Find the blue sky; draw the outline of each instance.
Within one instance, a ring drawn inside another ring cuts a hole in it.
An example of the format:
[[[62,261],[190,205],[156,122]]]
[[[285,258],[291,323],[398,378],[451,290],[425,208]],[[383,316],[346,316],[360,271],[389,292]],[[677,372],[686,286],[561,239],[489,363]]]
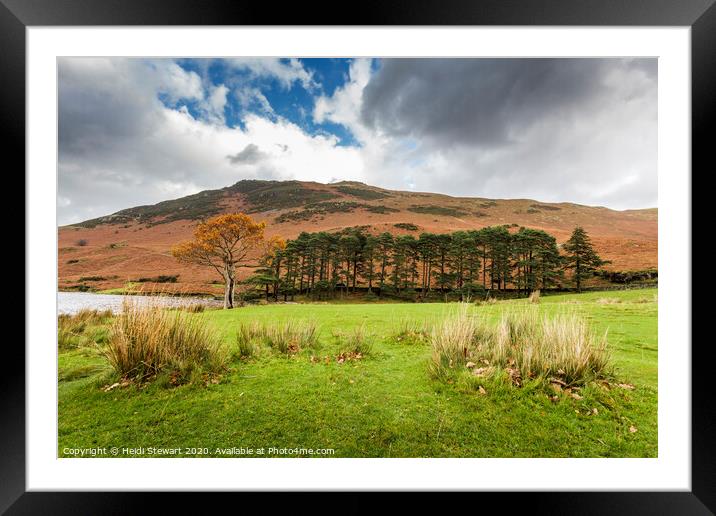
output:
[[[549,202],[571,202],[621,209],[655,207],[657,202],[657,59],[526,59],[238,58],[179,59],[161,58],[74,57],[58,59],[58,220],[60,224],[78,222],[134,206],[154,203],[229,185],[243,179],[298,180],[326,183],[350,179],[389,189],[424,191],[484,198],[526,198]]]
[[[329,133],[338,137],[338,145],[347,146],[360,146],[349,127],[326,120],[319,123],[315,122],[312,116],[316,95],[332,96],[338,87],[345,85],[349,78],[350,59],[332,58],[296,59],[314,80],[308,85],[301,81],[295,81],[287,85],[275,76],[256,77],[249,69],[237,70],[227,65],[226,61],[213,59],[182,59],[177,62],[183,69],[195,72],[211,84],[226,84],[234,91],[240,91],[247,88],[258,88],[270,105],[274,116],[283,118],[299,126],[307,133],[312,135]],[[243,118],[249,113],[258,113],[264,116],[269,116],[256,100],[244,106],[235,96],[228,96],[225,108],[225,118],[227,126],[244,128]],[[185,102],[185,104],[194,117],[201,117],[195,102]],[[290,64],[290,59],[284,58],[278,60],[284,65]],[[166,106],[176,108],[177,103],[167,102],[164,98]]]

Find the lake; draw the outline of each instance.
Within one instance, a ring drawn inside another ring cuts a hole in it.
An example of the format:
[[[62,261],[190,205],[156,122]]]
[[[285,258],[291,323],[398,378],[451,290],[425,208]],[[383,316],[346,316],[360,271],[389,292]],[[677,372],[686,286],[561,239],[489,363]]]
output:
[[[58,314],[74,314],[83,309],[110,310],[116,313],[121,311],[123,299],[128,298],[138,303],[159,304],[162,306],[173,307],[201,304],[209,306],[222,306],[222,301],[210,298],[190,297],[152,296],[133,295],[129,296],[102,294],[79,292],[57,292],[58,308]]]

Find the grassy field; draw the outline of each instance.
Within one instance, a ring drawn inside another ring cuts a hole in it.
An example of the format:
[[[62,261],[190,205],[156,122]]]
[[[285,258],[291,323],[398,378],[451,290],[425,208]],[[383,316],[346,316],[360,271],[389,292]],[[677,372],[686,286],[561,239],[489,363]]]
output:
[[[233,358],[226,373],[215,382],[173,386],[161,380],[140,387],[131,384],[105,391],[104,387],[118,380],[95,345],[82,345],[75,349],[59,349],[59,417],[58,456],[71,456],[70,448],[114,447],[143,448],[136,456],[151,456],[150,447],[177,448],[181,456],[223,456],[221,450],[229,448],[265,449],[265,456],[286,456],[269,448],[331,449],[334,457],[655,457],[657,453],[657,290],[643,290],[542,296],[537,310],[550,314],[567,311],[585,315],[599,332],[606,330],[616,377],[609,385],[592,384],[581,389],[579,399],[562,392],[552,400],[549,391],[527,383],[523,388],[485,384],[484,395],[466,388],[459,382],[449,383],[431,378],[427,366],[431,352],[428,342],[399,340],[396,336],[404,320],[436,321],[456,307],[450,304],[291,304],[252,306],[228,311],[212,310],[191,317],[204,317],[223,337],[227,347],[234,348],[238,323],[256,321],[270,323],[291,319],[314,321],[319,325],[319,347],[288,355],[265,351],[250,359]],[[368,334],[372,349],[360,359],[340,362],[335,357],[344,349],[340,335],[362,325]],[[525,299],[471,307],[475,311],[497,321],[503,310],[529,304]]]

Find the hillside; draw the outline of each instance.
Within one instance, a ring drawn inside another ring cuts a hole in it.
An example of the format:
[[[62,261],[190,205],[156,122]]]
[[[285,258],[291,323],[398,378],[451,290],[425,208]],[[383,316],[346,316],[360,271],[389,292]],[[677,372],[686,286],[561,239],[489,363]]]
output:
[[[188,292],[220,292],[220,286],[211,283],[218,279],[212,271],[180,264],[171,256],[170,248],[179,241],[189,239],[198,220],[221,213],[242,211],[267,224],[267,234],[293,238],[303,231],[337,231],[348,227],[361,226],[374,233],[387,231],[397,234],[418,234],[423,231],[438,233],[496,225],[522,226],[544,230],[554,235],[560,244],[566,240],[575,226],[580,225],[588,232],[602,257],[612,261],[611,270],[636,270],[657,267],[658,209],[618,211],[569,203],[547,203],[526,199],[498,199],[451,197],[443,194],[391,191],[355,182],[324,184],[309,182],[244,180],[230,186],[156,204],[131,208],[103,217],[58,228],[58,257],[59,287],[64,290],[82,285],[99,290],[121,287],[128,282],[142,283],[145,287]],[[156,284],[160,276],[175,277],[177,282]]]

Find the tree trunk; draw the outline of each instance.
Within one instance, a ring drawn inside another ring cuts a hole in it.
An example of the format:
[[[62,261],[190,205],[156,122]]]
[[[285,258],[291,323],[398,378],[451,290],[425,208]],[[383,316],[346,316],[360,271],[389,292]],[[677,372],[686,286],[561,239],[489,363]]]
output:
[[[234,279],[232,274],[227,270],[224,274],[225,286],[224,305],[224,309],[228,309],[233,308],[234,286]]]

